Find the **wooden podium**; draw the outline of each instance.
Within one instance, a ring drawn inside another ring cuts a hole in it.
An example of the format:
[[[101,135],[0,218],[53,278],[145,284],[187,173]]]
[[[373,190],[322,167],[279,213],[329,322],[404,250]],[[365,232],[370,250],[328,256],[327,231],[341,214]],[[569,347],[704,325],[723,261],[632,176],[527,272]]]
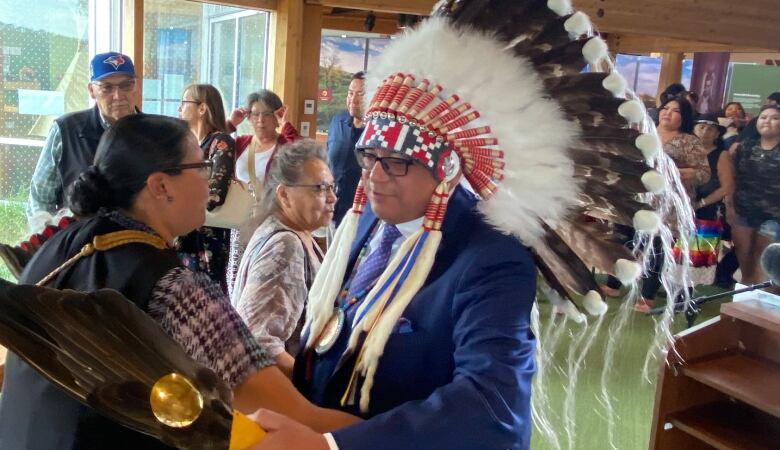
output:
[[[754,299],[721,305],[721,315],[675,336],[675,340],[659,373],[649,448],[667,450],[730,449],[780,449],[780,308]]]

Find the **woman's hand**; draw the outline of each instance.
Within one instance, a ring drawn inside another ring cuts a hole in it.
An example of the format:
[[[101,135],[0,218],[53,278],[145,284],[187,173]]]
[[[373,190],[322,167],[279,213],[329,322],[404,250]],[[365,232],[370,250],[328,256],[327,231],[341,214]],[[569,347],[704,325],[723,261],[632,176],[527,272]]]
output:
[[[247,118],[249,114],[249,110],[245,108],[240,107],[233,110],[230,116],[229,121],[234,127],[237,127],[241,122]]]
[[[246,450],[328,450],[329,446],[324,436],[301,424],[280,414],[267,410],[262,409],[248,417],[261,426],[267,433],[261,442]]]
[[[696,170],[692,168],[680,168],[679,171],[680,177],[682,182],[687,183],[693,182],[696,181]]]
[[[284,105],[278,109],[274,111],[274,114],[280,126],[281,126],[288,122],[288,106]]]
[[[737,225],[736,217],[736,213],[734,210],[733,204],[730,204],[730,202],[724,202],[725,210],[725,219],[728,224],[733,227]]]

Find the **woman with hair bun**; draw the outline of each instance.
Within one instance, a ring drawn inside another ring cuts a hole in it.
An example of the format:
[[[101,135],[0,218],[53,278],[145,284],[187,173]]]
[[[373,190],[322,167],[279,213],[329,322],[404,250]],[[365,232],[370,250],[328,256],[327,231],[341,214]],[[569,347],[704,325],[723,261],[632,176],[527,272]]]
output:
[[[304,399],[275,365],[267,350],[255,341],[221,289],[203,273],[193,272],[183,266],[173,246],[175,237],[185,235],[203,224],[209,197],[208,183],[212,162],[204,160],[199,144],[184,121],[167,117],[145,114],[128,116],[116,122],[104,135],[98,147],[94,164],[85,171],[69,189],[71,208],[82,219],[54,235],[39,249],[22,274],[21,284],[34,284],[43,280],[46,287],[90,292],[104,288],[116,289],[147,314],[197,362],[210,368],[233,388],[235,408],[246,413],[265,408],[293,417],[322,432],[329,431],[355,421],[353,416],[316,407]],[[0,438],[3,448],[141,448],[148,449],[169,448],[150,437],[119,425],[74,400],[13,354],[9,352],[0,407]],[[98,236],[123,242],[110,249],[97,249],[61,271],[56,270]]]

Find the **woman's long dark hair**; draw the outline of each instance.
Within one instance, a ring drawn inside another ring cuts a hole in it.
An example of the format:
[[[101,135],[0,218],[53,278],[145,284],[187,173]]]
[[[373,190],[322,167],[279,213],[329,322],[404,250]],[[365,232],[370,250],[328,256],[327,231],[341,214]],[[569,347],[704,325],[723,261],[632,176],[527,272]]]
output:
[[[70,208],[77,216],[92,216],[101,209],[128,209],[144,186],[149,175],[153,173],[179,164],[184,160],[186,152],[185,141],[191,134],[186,122],[171,117],[147,114],[133,114],[119,120],[104,133],[99,143],[93,165],[86,169],[68,189],[67,196]]]
[[[681,121],[680,130],[682,133],[692,134],[694,125],[694,113],[691,104],[683,97],[677,96],[668,98],[662,103],[659,109],[659,115],[661,110],[670,102],[677,102],[680,108]]]

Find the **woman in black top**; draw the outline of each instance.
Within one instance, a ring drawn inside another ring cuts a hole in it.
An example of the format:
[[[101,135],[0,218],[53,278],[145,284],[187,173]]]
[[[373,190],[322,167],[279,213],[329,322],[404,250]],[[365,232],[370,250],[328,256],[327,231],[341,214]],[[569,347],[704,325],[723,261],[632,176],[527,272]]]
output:
[[[94,165],[81,174],[69,190],[70,208],[82,219],[52,236],[36,253],[24,270],[20,282],[26,284],[37,283],[80,251],[83,242],[92,242],[94,237],[131,229],[154,244],[130,242],[105,251],[97,251],[81,258],[46,283],[48,287],[86,291],[109,288],[119,291],[153,319],[193,360],[211,369],[232,388],[234,397],[232,406],[246,414],[265,407],[293,417],[322,433],[358,420],[347,414],[317,407],[308,402],[276,367],[269,352],[256,342],[222,291],[205,274],[193,272],[182,266],[173,247],[174,239],[202,226],[209,197],[210,161],[204,161],[201,149],[185,122],[168,117],[140,113],[120,119],[104,135],[98,147]],[[147,449],[168,448],[146,436],[121,426],[79,403],[42,377],[13,353],[9,353],[0,405],[0,446],[4,449]],[[112,327],[120,324],[102,323],[95,326]]]
[[[758,137],[741,142],[734,157],[735,174],[736,184],[733,201],[726,200],[727,218],[732,227],[732,233],[739,263],[742,270],[742,282],[746,284],[755,284],[766,280],[766,276],[761,269],[759,263],[760,256],[765,248],[771,243],[780,240],[780,105],[767,105],[762,108],[757,120]]]
[[[696,188],[696,196],[694,200],[694,208],[697,219],[714,220],[722,213],[723,204],[722,200],[733,193],[734,179],[732,162],[729,153],[724,151],[722,136],[725,130],[719,125],[715,114],[702,114],[695,121],[694,133],[707,151],[707,158],[711,172],[710,180]]]

